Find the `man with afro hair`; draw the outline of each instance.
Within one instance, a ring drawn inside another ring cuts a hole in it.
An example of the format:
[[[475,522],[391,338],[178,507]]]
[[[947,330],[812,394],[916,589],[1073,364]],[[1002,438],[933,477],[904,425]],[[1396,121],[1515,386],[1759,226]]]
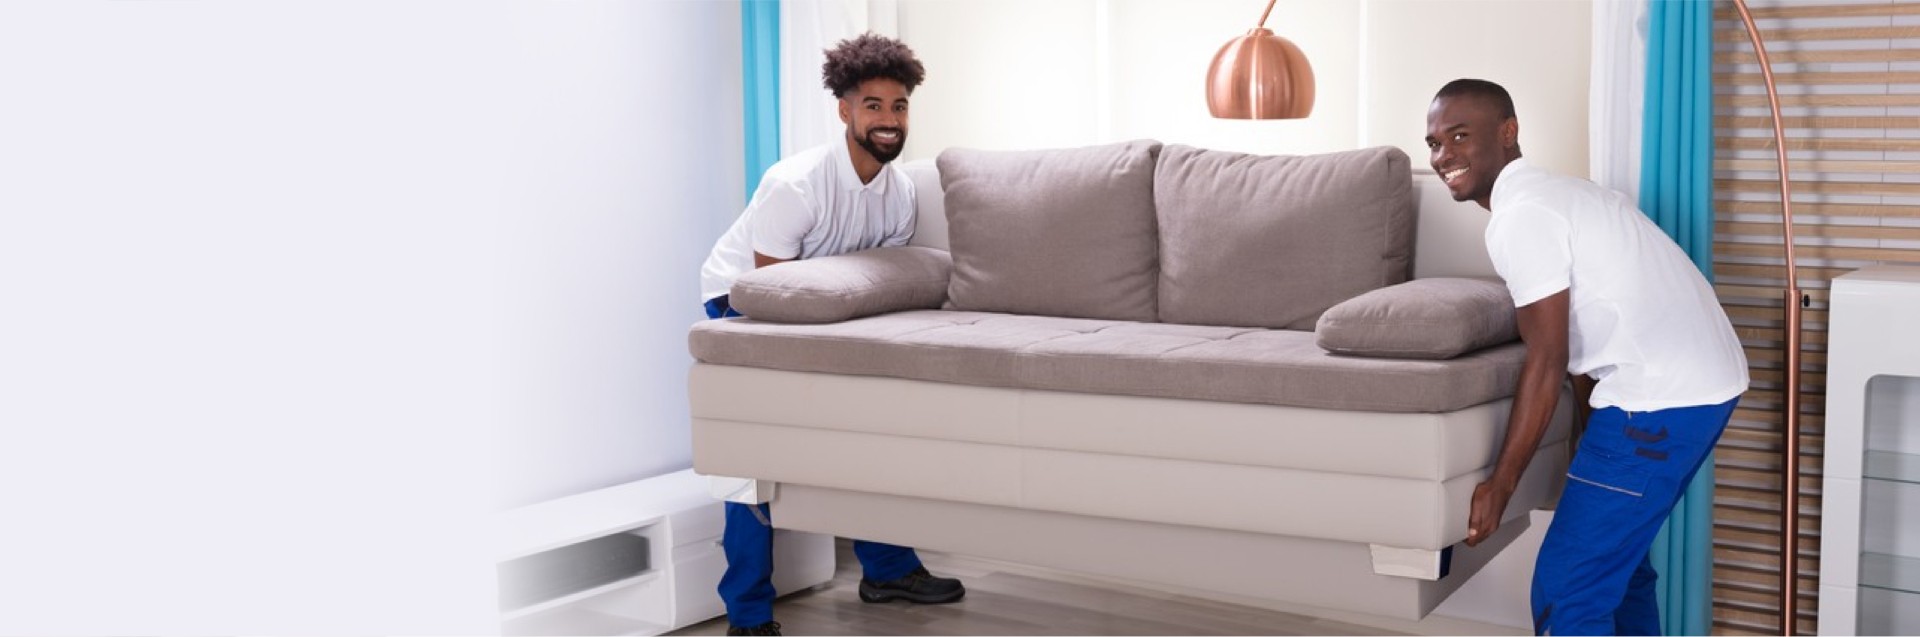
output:
[[[908,131],[908,96],[923,80],[924,68],[907,46],[895,40],[869,33],[841,42],[826,53],[823,83],[838,101],[838,114],[845,127],[845,138],[789,156],[769,168],[744,212],[717,243],[702,268],[702,301],[709,318],[740,316],[728,303],[731,284],[746,271],[783,262],[907,244],[915,226],[914,183],[889,165],[901,153]],[[723,548],[728,564],[718,589],[727,609],[730,635],[778,635],[780,626],[771,618],[775,590],[771,583],[773,536],[767,505],[727,502]],[[959,600],[965,592],[959,580],[931,576],[911,548],[855,540],[853,548],[865,571],[858,591],[861,601],[877,603],[898,599],[919,603],[947,603]]]

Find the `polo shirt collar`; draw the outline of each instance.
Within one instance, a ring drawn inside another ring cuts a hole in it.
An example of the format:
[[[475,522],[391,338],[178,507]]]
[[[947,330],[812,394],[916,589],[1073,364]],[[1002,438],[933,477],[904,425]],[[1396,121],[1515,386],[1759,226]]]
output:
[[[870,190],[878,194],[886,195],[891,178],[892,162],[884,163],[871,183],[862,183],[852,162],[848,146],[849,141],[844,134],[834,141],[832,145],[841,176],[839,180],[842,190],[853,191]]]

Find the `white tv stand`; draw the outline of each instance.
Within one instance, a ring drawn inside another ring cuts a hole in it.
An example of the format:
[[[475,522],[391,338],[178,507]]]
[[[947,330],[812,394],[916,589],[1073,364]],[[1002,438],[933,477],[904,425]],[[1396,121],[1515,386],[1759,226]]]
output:
[[[634,534],[647,540],[647,568],[614,581],[501,610],[502,635],[656,635],[721,615],[724,611],[716,590],[726,562],[719,543],[724,524],[722,504],[709,496],[707,479],[690,469],[508,511],[498,520],[496,558],[501,563],[617,534]],[[774,587],[783,594],[830,581],[836,565],[832,536],[778,530],[776,536]]]

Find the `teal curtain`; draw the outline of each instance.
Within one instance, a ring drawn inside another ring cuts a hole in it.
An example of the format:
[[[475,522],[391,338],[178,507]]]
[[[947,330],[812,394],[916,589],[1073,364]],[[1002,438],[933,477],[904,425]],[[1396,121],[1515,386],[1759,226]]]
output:
[[[1713,2],[1694,0],[1650,0],[1640,202],[1640,208],[1678,243],[1711,282],[1712,278],[1713,211],[1712,206],[1713,117],[1711,76]],[[1710,454],[1656,539],[1650,558],[1660,574],[1659,591],[1663,630],[1666,635],[1706,635],[1711,627],[1713,458]]]
[[[763,173],[780,158],[779,81],[779,2],[775,0],[741,0],[743,81],[746,195],[750,200]]]

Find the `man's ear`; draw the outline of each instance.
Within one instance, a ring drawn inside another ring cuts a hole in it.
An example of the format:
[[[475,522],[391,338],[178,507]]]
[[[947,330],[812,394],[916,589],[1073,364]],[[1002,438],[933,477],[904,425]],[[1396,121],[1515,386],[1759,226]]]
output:
[[[1503,148],[1510,149],[1517,147],[1518,126],[1517,121],[1517,117],[1509,117],[1504,120],[1500,127],[1500,132]]]
[[[838,105],[838,115],[843,124],[851,125],[851,107],[849,103],[845,98],[837,99]]]

